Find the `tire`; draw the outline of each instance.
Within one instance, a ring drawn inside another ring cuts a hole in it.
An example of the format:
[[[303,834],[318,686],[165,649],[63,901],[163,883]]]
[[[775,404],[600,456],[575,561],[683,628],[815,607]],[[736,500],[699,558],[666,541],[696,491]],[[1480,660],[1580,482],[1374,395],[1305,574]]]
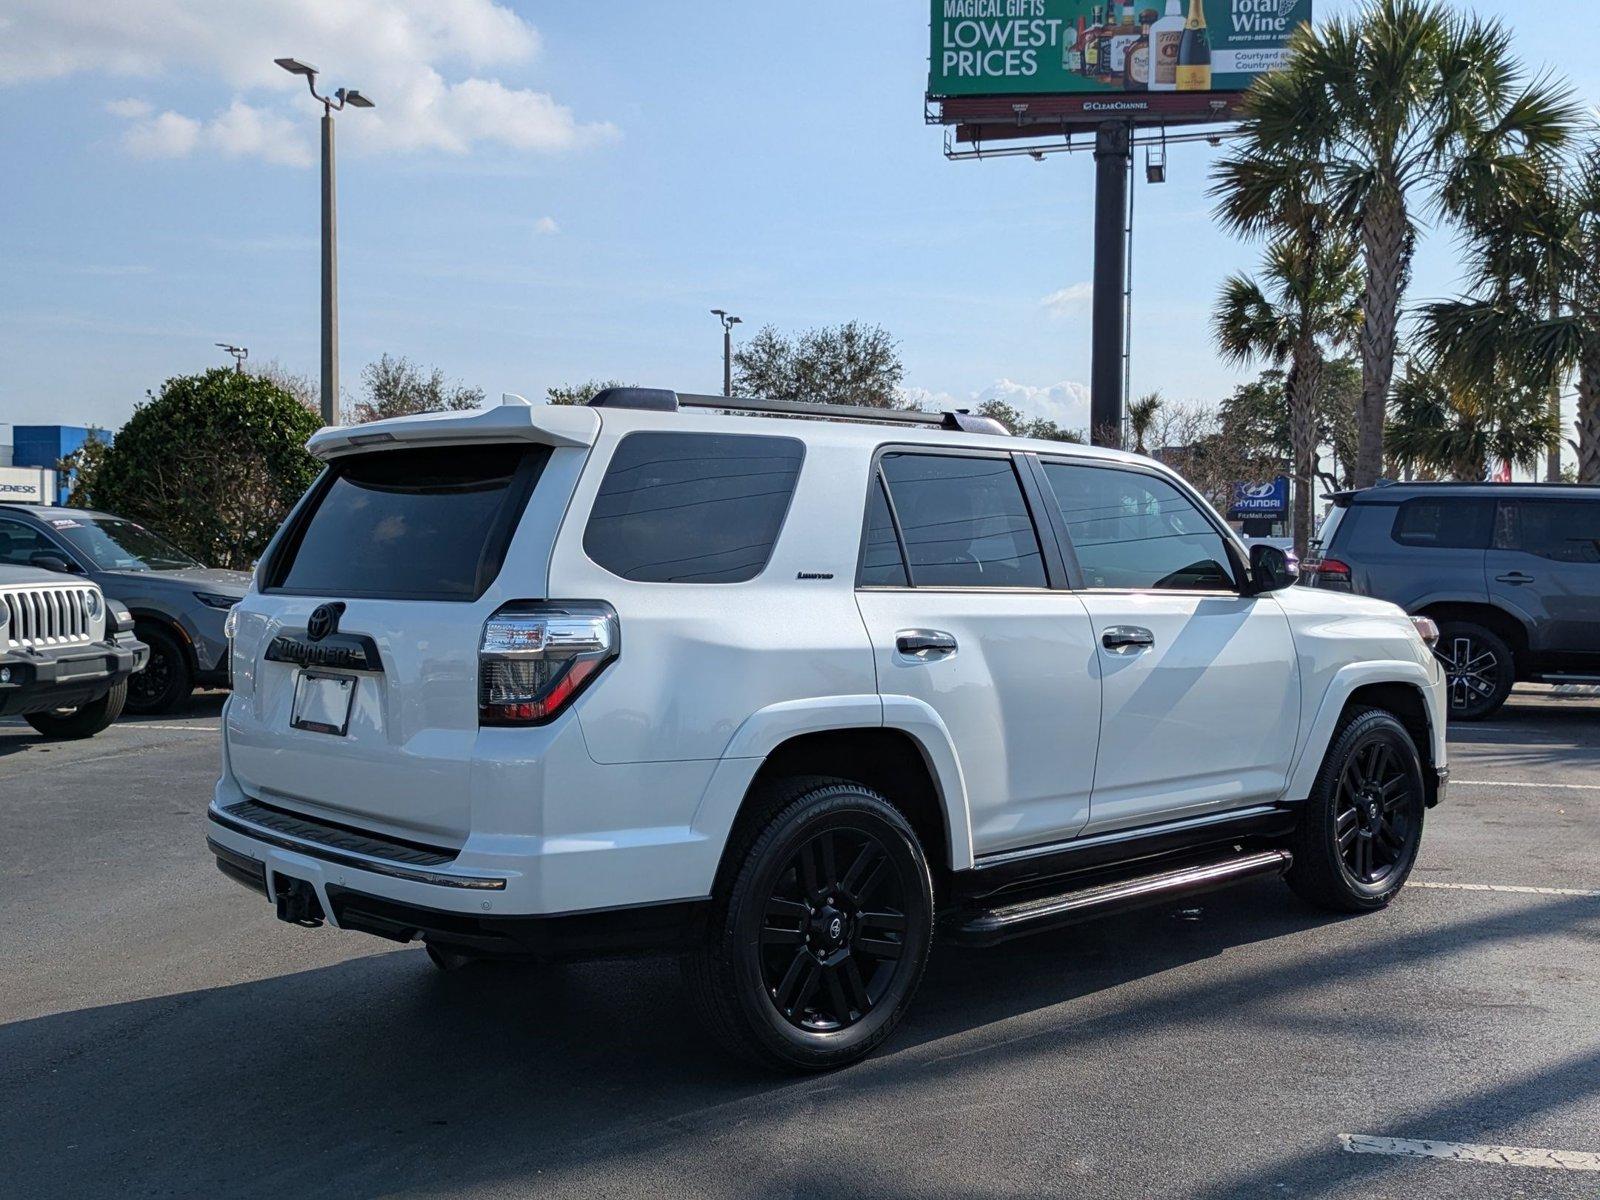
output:
[[[1384,710],[1366,709],[1354,711],[1332,740],[1290,842],[1294,860],[1285,880],[1298,896],[1317,907],[1339,912],[1365,912],[1383,908],[1400,891],[1416,860],[1423,827],[1425,800],[1422,761],[1409,732],[1395,716]]]
[[[150,647],[150,657],[145,667],[129,679],[127,711],[139,715],[153,715],[170,711],[188,697],[193,689],[193,678],[186,652],[175,637],[159,625],[140,623],[136,629],[136,636]]]
[[[710,1034],[729,1051],[759,1065],[798,1073],[834,1069],[864,1058],[891,1035],[906,1010],[923,974],[932,938],[934,907],[931,877],[922,848],[906,819],[881,796],[860,784],[810,776],[779,782],[756,798],[755,818],[737,826],[702,941],[683,957],[684,976],[695,1010]]]
[[[115,684],[104,696],[66,712],[42,712],[26,714],[25,719],[38,733],[48,738],[62,740],[82,739],[94,736],[114,723],[123,711],[128,691],[128,681],[124,679]]]
[[[1515,681],[1515,656],[1507,643],[1494,632],[1476,623],[1461,621],[1440,622],[1440,637],[1434,653],[1446,670],[1448,717],[1453,720],[1474,721],[1490,717],[1503,705]]]

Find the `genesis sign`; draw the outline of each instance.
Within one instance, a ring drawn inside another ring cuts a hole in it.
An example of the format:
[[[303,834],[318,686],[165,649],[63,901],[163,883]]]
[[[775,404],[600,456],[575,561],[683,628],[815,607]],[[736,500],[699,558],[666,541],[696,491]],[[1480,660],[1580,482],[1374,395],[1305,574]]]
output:
[[[932,0],[929,94],[930,98],[1161,92],[1236,93],[1246,90],[1257,75],[1283,67],[1292,31],[1311,18],[1311,0],[1033,0]]]
[[[56,500],[56,472],[48,468],[26,467],[0,467],[0,502],[12,502],[42,504],[54,504]]]

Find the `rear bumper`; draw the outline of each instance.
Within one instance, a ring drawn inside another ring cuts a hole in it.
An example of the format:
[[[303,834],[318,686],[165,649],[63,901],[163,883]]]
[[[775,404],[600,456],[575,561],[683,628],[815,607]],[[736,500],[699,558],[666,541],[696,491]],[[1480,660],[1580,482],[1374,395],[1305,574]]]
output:
[[[676,952],[686,947],[699,927],[708,901],[694,900],[572,913],[521,915],[453,911],[395,899],[322,878],[306,879],[303,866],[270,850],[261,859],[224,844],[211,835],[206,842],[223,874],[276,903],[281,918],[299,924],[316,924],[325,919],[338,928],[367,933],[402,943],[420,940],[441,948],[496,958],[562,961]],[[313,896],[299,896],[309,882]]]
[[[148,655],[147,646],[127,636],[113,640],[52,650],[0,652],[0,716],[13,715],[72,707],[94,701],[144,665]]]

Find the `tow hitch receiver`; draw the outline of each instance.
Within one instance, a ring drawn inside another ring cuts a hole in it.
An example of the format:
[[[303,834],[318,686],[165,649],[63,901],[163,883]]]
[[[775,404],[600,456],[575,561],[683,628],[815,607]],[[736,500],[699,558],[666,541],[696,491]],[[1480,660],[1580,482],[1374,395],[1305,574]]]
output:
[[[276,899],[276,914],[279,920],[309,928],[319,927],[323,923],[324,913],[314,888],[309,881],[301,880],[274,872],[274,887]]]

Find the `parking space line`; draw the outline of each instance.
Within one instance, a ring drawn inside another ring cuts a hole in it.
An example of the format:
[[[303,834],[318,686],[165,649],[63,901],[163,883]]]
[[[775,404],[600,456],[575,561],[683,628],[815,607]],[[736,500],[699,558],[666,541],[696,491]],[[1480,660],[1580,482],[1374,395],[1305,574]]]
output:
[[[1600,791],[1600,784],[1543,783],[1539,782],[1517,781],[1457,780],[1451,779],[1451,786],[1493,787],[1576,790],[1593,790]]]
[[[1507,885],[1434,881],[1408,881],[1407,887],[1433,889],[1579,897],[1600,898],[1600,889],[1582,889],[1517,885]]]
[[[145,729],[200,732],[219,732],[220,726],[191,726],[150,723],[146,722],[127,726],[131,729]]]
[[[1525,1166],[1559,1170],[1600,1171],[1600,1153],[1511,1146],[1393,1138],[1344,1133],[1339,1135],[1343,1149],[1350,1153],[1432,1158],[1464,1162]]]

